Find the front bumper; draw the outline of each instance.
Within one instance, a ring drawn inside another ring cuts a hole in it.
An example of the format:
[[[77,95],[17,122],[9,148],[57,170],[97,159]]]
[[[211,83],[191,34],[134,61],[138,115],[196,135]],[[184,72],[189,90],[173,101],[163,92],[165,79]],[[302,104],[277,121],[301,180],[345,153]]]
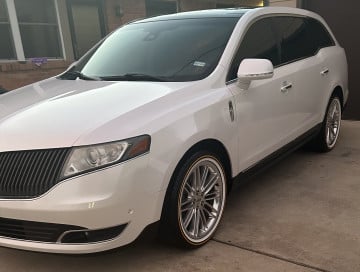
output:
[[[85,175],[66,180],[58,184],[41,197],[29,200],[0,200],[0,217],[19,220],[78,226],[90,230],[96,230],[110,228],[115,226],[126,225],[121,234],[113,239],[90,243],[78,243],[64,244],[59,241],[50,243],[44,242],[23,240],[0,236],[0,246],[43,252],[66,253],[89,253],[107,250],[128,244],[137,238],[146,226],[160,219],[162,203],[165,193],[162,189],[161,182],[151,179],[159,175],[153,173],[154,169],[148,166],[148,155],[124,163]]]

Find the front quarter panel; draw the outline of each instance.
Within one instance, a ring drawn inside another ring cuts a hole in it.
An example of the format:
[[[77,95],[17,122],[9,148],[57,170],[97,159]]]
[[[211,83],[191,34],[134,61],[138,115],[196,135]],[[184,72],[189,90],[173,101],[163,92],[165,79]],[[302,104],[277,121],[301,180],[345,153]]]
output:
[[[163,179],[162,189],[166,189],[169,181],[178,163],[184,155],[191,147],[200,142],[207,139],[213,139],[222,143],[229,154],[232,164],[232,169],[236,171],[237,151],[237,140],[235,123],[232,122],[229,111],[229,103],[232,99],[231,94],[224,88],[214,90],[209,90],[207,95],[199,97],[183,107],[180,111],[176,111],[166,117],[168,125],[154,132],[152,140],[150,166],[159,169],[158,173],[160,174],[159,179]],[[167,170],[164,173],[161,169]],[[172,119],[177,121],[172,123]]]
[[[90,138],[98,138],[96,135],[101,133],[101,131],[110,131],[111,127],[114,133],[124,136],[112,136],[115,137],[126,137],[127,134],[121,134],[121,128],[125,126],[126,133],[133,136],[144,134],[151,134],[151,148],[148,157],[148,171],[153,175],[147,180],[142,180],[150,193],[161,192],[156,200],[156,208],[153,217],[154,222],[160,219],[165,193],[177,165],[186,152],[193,146],[201,141],[208,139],[213,139],[222,143],[228,152],[232,164],[233,176],[237,169],[237,149],[238,147],[236,129],[235,123],[231,120],[229,109],[229,101],[232,101],[233,97],[226,87],[220,88],[213,88],[202,80],[190,88],[188,88],[178,91],[145,105],[140,109],[129,113],[115,120],[113,120],[99,130],[91,133]]]
[[[231,160],[233,172],[236,172],[237,150],[237,139],[235,125],[231,119],[229,109],[229,102],[233,99],[231,94],[224,85],[223,87],[213,87],[213,78],[194,83],[191,85],[150,102],[113,120],[111,120],[104,125],[92,131],[77,141],[76,145],[84,145],[91,144],[95,142],[106,142],[120,140],[140,135],[147,134],[151,136],[150,162],[148,167],[154,167],[158,169],[158,182],[152,185],[154,191],[161,190],[167,187],[170,178],[176,166],[183,156],[192,146],[201,141],[207,139],[213,139],[217,140],[223,144],[227,150]]]

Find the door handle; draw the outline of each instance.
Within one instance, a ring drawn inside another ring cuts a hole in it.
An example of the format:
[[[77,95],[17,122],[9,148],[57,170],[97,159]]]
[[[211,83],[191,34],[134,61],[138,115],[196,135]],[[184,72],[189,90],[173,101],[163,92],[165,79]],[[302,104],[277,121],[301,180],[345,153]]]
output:
[[[283,93],[287,93],[289,89],[290,90],[293,86],[292,83],[290,83],[284,82],[282,87],[281,88],[281,92]]]
[[[328,74],[330,72],[328,68],[325,68],[322,72],[321,70],[321,75],[324,76]]]

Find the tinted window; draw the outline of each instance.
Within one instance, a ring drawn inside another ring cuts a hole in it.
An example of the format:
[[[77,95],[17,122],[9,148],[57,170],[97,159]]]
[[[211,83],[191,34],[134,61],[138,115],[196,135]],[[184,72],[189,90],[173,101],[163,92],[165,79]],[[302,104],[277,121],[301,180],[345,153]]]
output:
[[[307,28],[310,33],[309,35],[313,38],[313,42],[315,43],[318,50],[326,47],[333,46],[336,44],[335,43],[331,36],[325,27],[320,22],[313,18],[308,18],[307,21],[308,26]]]
[[[280,41],[281,47],[281,62],[282,64],[312,56],[315,50],[312,38],[307,30],[307,26],[305,18],[293,17],[278,17],[274,18],[274,22],[279,34]]]
[[[125,26],[116,31],[106,39],[92,55],[80,60],[75,69],[79,70],[86,75],[100,77],[111,77],[122,76],[128,74],[144,74],[163,79],[166,81],[189,81],[202,79],[209,75],[216,67],[232,32],[239,18],[207,18],[205,19],[192,19],[174,20],[133,23]]]
[[[232,80],[237,78],[237,74],[238,68],[242,60],[246,58],[262,58],[271,60],[274,66],[278,66],[280,62],[279,57],[279,49],[277,45],[276,37],[273,30],[271,18],[264,18],[254,23],[249,29],[246,33],[242,41],[234,59],[231,66],[227,79],[227,81]]]
[[[281,51],[281,64],[287,63],[313,56],[323,47],[334,45],[334,43],[326,29],[316,20],[311,18],[293,17],[276,17],[273,21],[277,30],[280,39]]]

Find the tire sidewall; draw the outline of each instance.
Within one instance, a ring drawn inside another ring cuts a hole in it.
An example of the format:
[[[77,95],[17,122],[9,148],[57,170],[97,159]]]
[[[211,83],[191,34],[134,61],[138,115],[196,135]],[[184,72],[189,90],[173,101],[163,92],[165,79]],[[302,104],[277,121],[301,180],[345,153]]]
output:
[[[180,167],[175,172],[169,185],[165,199],[163,217],[162,215],[161,223],[163,227],[164,233],[160,233],[160,235],[168,233],[166,240],[170,239],[177,244],[183,246],[190,248],[196,248],[201,246],[208,242],[213,236],[222,218],[226,203],[227,189],[227,177],[222,163],[216,154],[208,151],[200,151],[196,152],[178,166]],[[179,207],[181,204],[181,193],[186,182],[186,178],[194,165],[206,158],[213,160],[217,163],[220,168],[219,171],[221,172],[223,183],[223,191],[222,193],[223,201],[219,217],[213,226],[210,234],[205,236],[207,237],[199,242],[195,242],[189,239],[185,233],[181,225],[181,215],[179,212]]]
[[[325,116],[323,123],[322,130],[323,143],[323,147],[325,151],[331,151],[336,145],[340,134],[341,126],[342,111],[341,102],[340,98],[336,95],[333,95],[330,99],[328,104]],[[327,120],[329,113],[330,107],[334,100],[337,100],[340,106],[340,120],[339,125],[338,132],[336,136],[335,143],[334,141],[333,145],[329,146],[326,139],[327,137]]]

